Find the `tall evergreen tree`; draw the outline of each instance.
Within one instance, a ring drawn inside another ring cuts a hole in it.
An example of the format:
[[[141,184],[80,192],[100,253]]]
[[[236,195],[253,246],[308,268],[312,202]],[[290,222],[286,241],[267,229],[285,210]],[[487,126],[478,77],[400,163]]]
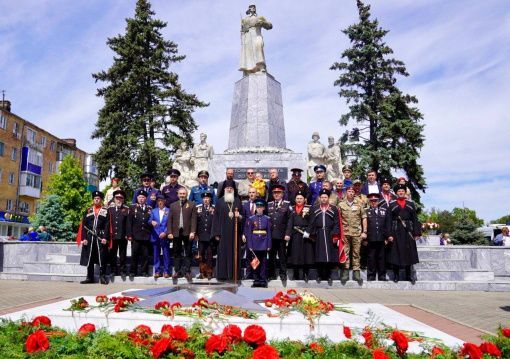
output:
[[[196,108],[208,106],[194,95],[186,92],[178,81],[178,74],[169,70],[172,64],[183,60],[186,56],[178,55],[177,43],[163,39],[161,32],[167,24],[155,18],[149,0],[137,0],[134,18],[128,18],[125,34],[108,39],[107,44],[115,53],[113,65],[107,70],[92,75],[95,80],[107,83],[105,87],[98,89],[97,95],[104,98],[105,105],[99,112],[99,116],[92,137],[101,139],[101,145],[94,157],[97,163],[100,177],[105,178],[111,175],[119,176],[132,185],[138,181],[138,177],[143,171],[162,175],[171,165],[170,156],[182,141],[192,144],[192,133],[197,127],[192,115]]]
[[[423,126],[419,123],[423,116],[415,106],[418,101],[414,96],[402,93],[396,85],[396,76],[409,76],[403,62],[390,57],[393,51],[383,40],[388,31],[381,28],[377,20],[371,20],[370,7],[357,0],[359,22],[342,31],[350,38],[351,47],[341,54],[342,61],[334,63],[330,69],[342,71],[334,85],[340,87],[339,95],[347,101],[349,112],[342,115],[339,122],[344,127],[352,120],[359,125],[354,131],[355,137],[360,134],[360,142],[346,145],[348,151],[352,152],[356,158],[353,163],[355,175],[364,175],[365,171],[371,168],[386,176],[390,176],[392,172],[405,172],[414,200],[419,203],[420,196],[417,190],[425,191],[426,184],[422,167],[418,162],[420,151],[424,143]],[[369,134],[367,139],[361,136],[367,129]]]
[[[61,199],[56,195],[52,194],[45,197],[41,202],[38,210],[31,222],[34,228],[37,228],[42,225],[46,227],[48,233],[52,236],[53,240],[64,241],[74,240],[73,226],[71,222],[66,219],[64,208],[63,208]]]

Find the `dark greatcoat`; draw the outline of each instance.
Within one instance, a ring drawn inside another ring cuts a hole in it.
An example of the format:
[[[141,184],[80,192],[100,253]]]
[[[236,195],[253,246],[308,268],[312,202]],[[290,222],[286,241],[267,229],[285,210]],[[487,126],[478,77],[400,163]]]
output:
[[[200,242],[209,242],[212,237],[212,228],[214,213],[214,205],[209,205],[209,209],[205,211],[205,207],[202,203],[196,206],[197,210],[197,237]]]
[[[113,202],[108,208],[109,219],[108,226],[109,231],[112,240],[125,240],[127,236],[127,220],[129,212],[129,207],[124,204],[117,209],[115,204]]]
[[[308,228],[308,224],[310,216],[310,212],[311,206],[305,205],[299,215],[293,206],[290,218],[290,225],[292,229],[291,239],[289,243],[288,252],[288,263],[296,266],[309,265],[313,265],[315,262],[315,243],[310,238],[304,239],[302,234],[294,228],[297,227],[302,231],[306,231]]]
[[[129,212],[127,223],[127,236],[131,238],[136,241],[150,241],[152,232],[152,227],[150,224],[151,212],[152,208],[146,204],[144,211],[139,204],[134,204],[136,205],[131,206]]]
[[[88,267],[89,263],[98,264],[103,267],[107,264],[108,258],[108,244],[101,244],[100,239],[104,238],[108,240],[109,239],[108,226],[108,221],[109,221],[107,208],[104,207],[99,210],[96,217],[93,207],[89,207],[83,216],[81,228],[81,236],[82,240],[86,239],[89,243],[86,245],[82,245],[82,248],[80,260],[80,265]],[[85,227],[98,235],[96,236],[93,235],[86,230]]]
[[[295,200],[296,194],[300,191],[302,192],[305,199],[309,198],[308,197],[309,191],[308,185],[304,182],[300,180],[298,181],[290,180],[287,184],[288,200],[290,201],[291,205],[295,205]]]
[[[389,208],[392,220],[391,231],[391,235],[394,239],[390,247],[388,262],[394,265],[401,266],[409,266],[420,262],[419,261],[417,247],[415,239],[410,236],[421,236],[421,227],[418,221],[415,206],[413,202],[406,200],[405,206],[401,209],[396,200],[389,203]],[[402,221],[405,225],[406,229],[402,223]]]
[[[238,277],[241,273],[241,264],[242,260],[241,251],[242,237],[244,225],[242,217],[237,220],[237,239],[234,235],[234,229],[235,217],[230,218],[229,215],[230,208],[222,196],[217,202],[214,215],[212,231],[213,235],[220,237],[217,248],[217,254],[216,277],[221,280],[234,280],[234,240],[238,241],[237,247],[238,249]],[[242,204],[240,199],[236,197],[232,206],[232,213],[237,208],[242,216]]]
[[[333,235],[340,235],[339,219],[339,215],[337,207],[330,205],[326,211],[322,212],[320,205],[315,205],[310,209],[311,214],[310,215],[309,226],[307,231],[310,235],[315,237],[315,263],[328,263],[339,264],[338,247],[333,240]]]

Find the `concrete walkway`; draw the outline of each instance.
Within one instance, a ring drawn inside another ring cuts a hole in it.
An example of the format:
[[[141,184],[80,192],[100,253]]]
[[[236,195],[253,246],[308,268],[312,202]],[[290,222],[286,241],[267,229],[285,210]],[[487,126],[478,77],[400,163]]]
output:
[[[378,303],[387,305],[391,308],[429,324],[440,323],[442,327],[436,326],[441,330],[465,340],[470,340],[483,332],[495,332],[500,324],[504,326],[510,326],[510,297],[508,293],[496,292],[487,292],[407,291],[367,289],[362,290],[344,289],[321,289],[317,288],[309,290],[323,299],[337,303]],[[132,288],[141,288],[162,287],[153,285],[113,284],[106,286],[98,284],[82,285],[75,283],[48,281],[26,281],[0,280],[0,315],[7,313],[74,297],[88,295],[110,294]],[[459,327],[464,327],[463,332],[459,331]]]

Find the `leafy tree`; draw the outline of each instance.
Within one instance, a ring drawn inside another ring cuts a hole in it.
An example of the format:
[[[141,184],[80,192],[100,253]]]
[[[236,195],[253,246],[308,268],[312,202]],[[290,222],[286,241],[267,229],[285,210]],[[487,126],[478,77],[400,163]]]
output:
[[[491,220],[490,223],[493,224],[503,224],[510,223],[510,215],[506,215],[500,218],[495,220]]]
[[[128,18],[125,34],[108,39],[107,44],[115,53],[113,64],[109,69],[92,75],[95,80],[106,83],[106,86],[97,90],[97,95],[104,98],[105,104],[101,109],[92,138],[101,139],[101,145],[94,157],[97,163],[100,177],[104,179],[112,174],[122,178],[131,186],[138,183],[139,176],[143,171],[162,175],[171,165],[170,156],[181,142],[185,141],[191,145],[193,132],[197,127],[192,115],[196,108],[208,106],[194,95],[186,92],[179,83],[177,73],[170,71],[171,65],[184,59],[184,55],[178,55],[177,44],[163,38],[161,31],[167,24],[155,18],[149,0],[137,0],[134,18]]]
[[[465,210],[464,212],[460,212],[458,219],[455,223],[455,227],[451,234],[452,244],[465,244],[482,245],[487,244],[481,232],[477,231],[479,225],[471,218]]]
[[[438,230],[444,233],[451,233],[455,226],[456,219],[451,212],[447,210],[442,210],[433,208],[429,211],[424,211],[419,215],[419,219],[422,223],[431,222],[437,223],[439,227]]]
[[[468,208],[459,208],[457,207],[452,210],[452,214],[455,218],[456,222],[460,221],[465,216],[466,216],[478,227],[482,226],[484,223],[483,219],[478,218],[475,210],[472,210]]]
[[[45,197],[41,202],[38,210],[31,222],[35,228],[36,228],[42,225],[46,227],[48,233],[52,236],[54,240],[61,241],[72,240],[74,239],[73,226],[69,220],[65,219],[65,215],[61,200],[57,195],[52,194]]]
[[[58,220],[66,221],[70,223],[74,232],[76,232],[85,210],[91,202],[90,194],[87,190],[87,183],[83,177],[83,170],[78,160],[71,155],[67,155],[60,164],[59,171],[51,176],[44,197],[47,198],[51,195],[56,195],[60,200],[63,212],[63,216]]]
[[[342,31],[349,37],[352,46],[341,54],[342,61],[334,63],[330,69],[342,71],[334,85],[340,87],[339,96],[346,99],[350,111],[340,117],[340,124],[346,126],[352,120],[362,128],[355,128],[350,134],[351,139],[359,142],[346,145],[346,151],[354,154],[356,158],[353,163],[354,175],[363,175],[370,168],[390,177],[392,171],[402,171],[406,174],[413,199],[420,205],[420,197],[418,190],[425,191],[426,185],[422,166],[418,162],[420,151],[424,144],[423,127],[420,122],[423,116],[415,105],[418,101],[415,97],[404,93],[396,86],[397,76],[409,76],[403,62],[390,57],[393,51],[383,40],[388,31],[381,28],[377,20],[371,20],[370,7],[357,0],[359,22]],[[349,136],[344,135],[341,140],[345,143]],[[362,136],[368,130],[368,139]]]

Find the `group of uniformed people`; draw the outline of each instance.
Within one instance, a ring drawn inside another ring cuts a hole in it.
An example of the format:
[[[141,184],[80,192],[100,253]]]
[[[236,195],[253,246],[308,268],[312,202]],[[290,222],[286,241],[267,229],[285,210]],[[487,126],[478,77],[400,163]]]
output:
[[[324,280],[332,286],[332,271],[339,266],[341,283],[346,284],[352,268],[352,279],[362,284],[360,269],[367,266],[367,280],[386,281],[386,268],[391,267],[395,283],[401,278],[401,270],[413,285],[416,279],[411,272],[412,265],[419,262],[415,240],[421,235],[415,207],[404,184],[397,184],[392,191],[392,180],[382,179],[379,184],[375,171],[367,172],[368,181],[362,186],[360,181],[351,181],[352,170],[347,166],[343,168],[344,180],[326,181],[326,166],[318,165],[314,168],[316,177],[309,185],[301,180],[302,169],[291,169],[292,177],[289,183],[281,180],[276,169],[269,170],[270,179],[260,187],[260,175],[252,169],[247,170],[247,180],[234,181],[234,170],[227,169],[225,180],[212,186],[208,184],[209,173],[203,170],[198,173],[198,184],[189,191],[178,183],[179,171],[174,169],[169,170],[167,184],[157,189],[150,174],[141,175],[142,186],[135,191],[131,206],[125,205],[126,193],[118,187],[119,179],[112,179],[112,187],[106,194],[107,203],[103,205],[104,194],[98,191],[92,193],[93,203],[84,215],[79,234],[82,246],[81,264],[87,267],[87,279],[81,283],[94,283],[94,264],[100,264],[100,283],[107,284],[107,265],[112,275],[149,276],[149,253],[153,253],[153,278],[171,278],[176,282],[181,276],[192,282],[191,267],[193,260],[197,260],[200,270],[199,278],[226,280],[240,279],[243,262],[246,269],[244,277],[254,279],[253,286],[267,287],[268,280],[280,278],[285,287],[287,280],[287,264],[294,269],[293,279],[308,282],[311,267],[317,270],[317,282]],[[128,272],[126,260],[127,246],[131,241],[131,261]]]

